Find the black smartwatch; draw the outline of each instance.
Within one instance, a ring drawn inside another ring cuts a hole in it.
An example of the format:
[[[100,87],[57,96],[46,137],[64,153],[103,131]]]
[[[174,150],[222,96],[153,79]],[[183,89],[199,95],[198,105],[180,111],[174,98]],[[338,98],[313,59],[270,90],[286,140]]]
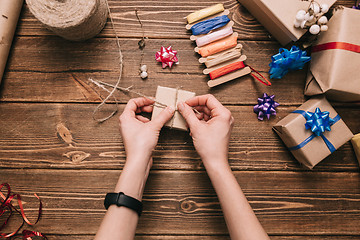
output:
[[[110,205],[116,204],[118,207],[123,206],[129,208],[133,210],[140,216],[142,212],[143,205],[142,202],[132,197],[126,195],[122,192],[118,193],[107,193],[104,203],[105,208],[108,209]]]

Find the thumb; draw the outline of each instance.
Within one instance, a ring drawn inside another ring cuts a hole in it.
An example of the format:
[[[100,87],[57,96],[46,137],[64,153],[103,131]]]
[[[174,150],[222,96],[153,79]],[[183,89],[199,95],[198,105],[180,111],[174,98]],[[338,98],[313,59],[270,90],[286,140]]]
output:
[[[194,125],[198,123],[199,121],[194,112],[192,108],[188,105],[183,102],[179,102],[181,103],[178,103],[178,109],[181,114],[184,118],[188,124],[190,128],[191,129]]]
[[[154,126],[159,130],[163,127],[165,123],[171,119],[174,114],[175,110],[173,107],[168,106],[162,110],[158,116],[151,121]]]

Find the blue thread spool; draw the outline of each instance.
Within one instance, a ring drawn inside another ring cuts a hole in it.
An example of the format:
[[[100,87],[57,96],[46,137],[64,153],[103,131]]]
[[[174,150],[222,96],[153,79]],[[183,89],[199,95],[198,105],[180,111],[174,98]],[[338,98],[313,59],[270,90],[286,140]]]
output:
[[[211,31],[212,30],[217,29],[226,25],[230,20],[226,15],[222,15],[217,17],[200,22],[196,24],[191,27],[192,34],[195,35],[205,34]]]

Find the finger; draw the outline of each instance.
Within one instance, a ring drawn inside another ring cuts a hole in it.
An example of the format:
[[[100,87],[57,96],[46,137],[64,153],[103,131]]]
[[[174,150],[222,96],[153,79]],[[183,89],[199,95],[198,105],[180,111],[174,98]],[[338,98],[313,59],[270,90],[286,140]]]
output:
[[[210,116],[205,114],[204,117],[204,121],[206,121],[206,122],[210,120],[211,117]]]
[[[149,122],[150,120],[149,119],[145,117],[140,115],[136,115],[136,119],[137,119],[142,122],[145,123]]]
[[[201,114],[195,114],[198,119],[201,120],[204,118],[204,113],[199,113]]]
[[[213,95],[210,94],[204,95],[194,97],[185,101],[190,106],[207,106],[210,110],[216,107],[223,107],[223,106]]]
[[[153,111],[153,105],[146,105],[148,106],[144,106],[139,108],[134,112],[138,113],[145,112],[149,113]]]
[[[206,106],[195,106],[197,107],[193,107],[199,112],[204,113],[208,115],[211,115],[211,110]]]
[[[153,105],[149,105],[147,106],[141,107],[141,111],[144,112],[145,112],[149,113],[153,111]]]
[[[139,108],[153,104],[155,102],[152,100],[147,98],[143,98],[142,96],[142,98],[138,98],[130,99],[127,104],[123,112],[126,116],[127,115],[135,116],[135,114],[138,110]]]
[[[206,94],[208,95],[203,95],[192,98],[186,101],[187,104],[189,104],[189,106],[206,106],[211,112],[210,116],[214,117],[215,116],[226,114],[228,110],[212,95],[210,94]]]
[[[178,109],[181,114],[184,118],[188,124],[190,128],[191,128],[196,125],[199,121],[195,114],[193,110],[190,106],[183,102],[179,102],[178,105]]]
[[[174,114],[175,110],[173,107],[167,106],[169,107],[164,108],[160,113],[160,114],[156,116],[157,117],[152,120],[151,121],[153,125],[154,125],[157,130],[159,130],[163,127],[165,123],[171,119]]]

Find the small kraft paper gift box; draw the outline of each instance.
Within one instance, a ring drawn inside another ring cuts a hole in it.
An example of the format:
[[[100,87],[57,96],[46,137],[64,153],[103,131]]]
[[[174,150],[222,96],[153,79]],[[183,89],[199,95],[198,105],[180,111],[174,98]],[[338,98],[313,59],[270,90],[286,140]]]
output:
[[[297,41],[307,31],[306,29],[296,28],[294,27],[294,23],[297,12],[302,9],[304,10],[308,9],[310,3],[309,1],[293,0],[238,0],[261,24],[284,46],[289,43],[293,41]],[[318,0],[317,2],[320,4],[328,4],[329,7],[334,4],[337,0]]]
[[[360,101],[360,76],[359,72],[360,66],[360,14],[359,10],[347,8],[343,8],[335,12],[328,24],[328,31],[320,34],[318,40],[312,48],[311,60],[304,93],[307,95],[325,94],[328,99],[345,102]]]
[[[297,160],[307,167],[311,169],[322,160],[352,138],[353,134],[327,100],[322,96],[317,96],[310,99],[293,112],[273,126],[273,130],[278,134]]]
[[[164,108],[164,106],[171,106],[175,109],[177,109],[177,105],[179,102],[183,102],[195,96],[195,93],[179,89],[158,86],[155,98],[157,102],[163,104],[161,105],[155,103],[152,114],[152,119],[157,117]],[[167,127],[174,128],[180,130],[187,131],[188,129],[185,119],[182,116],[178,111],[175,111],[174,116],[164,125]]]

